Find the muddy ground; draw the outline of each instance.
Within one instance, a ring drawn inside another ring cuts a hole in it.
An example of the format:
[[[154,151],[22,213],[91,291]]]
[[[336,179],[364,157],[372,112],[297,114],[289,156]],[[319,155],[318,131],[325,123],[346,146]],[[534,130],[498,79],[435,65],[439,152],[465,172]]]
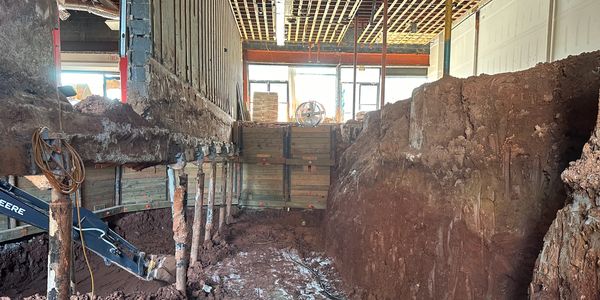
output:
[[[324,243],[321,224],[323,213],[319,211],[297,211],[268,210],[264,211],[241,211],[234,222],[210,247],[203,247],[200,256],[201,264],[190,268],[187,295],[189,299],[341,299],[347,296],[340,291],[348,291],[351,298],[358,293],[347,289],[339,279],[331,259],[323,255]],[[0,296],[7,296],[16,299],[34,295],[31,299],[41,299],[45,293],[46,275],[47,238],[44,234],[29,240],[14,244],[3,245],[0,252],[4,258],[0,262]],[[91,254],[91,260],[95,281],[95,293],[102,299],[183,299],[184,295],[176,291],[173,285],[165,285],[158,282],[145,282],[114,266],[106,266],[98,256]],[[107,220],[116,231],[143,251],[154,254],[174,254],[171,226],[171,212],[167,209],[162,209],[129,214]],[[76,274],[77,291],[83,295],[78,298],[85,299],[84,294],[90,292],[90,277],[81,255],[81,248],[76,246]]]

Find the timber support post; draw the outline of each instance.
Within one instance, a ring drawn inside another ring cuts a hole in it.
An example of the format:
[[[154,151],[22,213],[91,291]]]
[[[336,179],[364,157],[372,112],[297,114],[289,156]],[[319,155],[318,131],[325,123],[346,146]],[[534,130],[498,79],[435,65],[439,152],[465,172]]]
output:
[[[211,155],[210,160],[211,171],[210,172],[208,191],[208,200],[207,205],[206,220],[204,242],[207,246],[211,240],[211,233],[213,225],[213,214],[215,195],[216,168],[216,161],[214,155]]]
[[[198,160],[198,168],[196,190],[194,209],[194,218],[192,228],[192,240],[190,260],[191,265],[195,265],[198,260],[199,248],[201,236],[202,218],[202,212],[204,196],[204,185],[205,175],[203,169],[203,160]]]
[[[225,220],[225,216],[227,199],[227,192],[228,170],[228,161],[224,160],[222,164],[221,189],[221,202],[219,208],[219,219],[218,232],[221,233],[222,231]]]

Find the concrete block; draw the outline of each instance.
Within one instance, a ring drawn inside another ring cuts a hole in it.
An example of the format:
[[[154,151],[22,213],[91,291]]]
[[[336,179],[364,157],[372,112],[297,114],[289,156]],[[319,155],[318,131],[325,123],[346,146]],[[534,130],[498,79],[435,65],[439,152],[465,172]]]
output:
[[[135,51],[135,50],[130,52],[131,58],[131,62],[132,66],[144,66],[149,55],[148,56],[148,52],[144,51]]]
[[[133,35],[149,35],[151,31],[151,25],[150,20],[146,20],[134,19],[129,22],[129,27]]]
[[[141,66],[133,66],[130,68],[131,74],[131,81],[136,82],[145,82],[147,77],[146,71],[145,67]]]
[[[143,2],[145,1],[140,1],[136,0],[135,2],[134,0],[131,6],[131,15],[132,15],[134,19],[150,19],[150,6],[148,2],[144,3]]]
[[[142,52],[151,53],[152,49],[152,42],[150,38],[146,36],[133,36],[130,43],[130,48],[134,51],[138,51]]]

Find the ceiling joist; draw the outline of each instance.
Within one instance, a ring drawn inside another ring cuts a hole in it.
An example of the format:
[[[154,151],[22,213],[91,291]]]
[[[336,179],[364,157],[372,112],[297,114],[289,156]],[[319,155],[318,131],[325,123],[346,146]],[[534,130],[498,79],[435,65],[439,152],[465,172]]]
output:
[[[286,9],[286,42],[315,44],[320,43],[340,43],[351,26],[353,21],[357,20],[360,32],[358,41],[362,44],[381,44],[383,25],[383,0],[287,0]],[[426,44],[442,30],[444,25],[445,0],[389,0],[388,13],[389,19],[388,28],[388,44]],[[245,40],[275,42],[275,6],[273,0],[231,0],[241,33]],[[473,11],[483,0],[454,0],[453,19],[456,20]]]

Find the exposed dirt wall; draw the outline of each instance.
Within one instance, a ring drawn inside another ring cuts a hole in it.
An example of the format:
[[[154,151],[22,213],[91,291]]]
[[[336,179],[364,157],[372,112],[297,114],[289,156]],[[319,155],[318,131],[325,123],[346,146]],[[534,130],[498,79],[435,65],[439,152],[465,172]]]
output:
[[[54,66],[52,40],[52,31],[57,21],[57,6],[54,0],[23,0],[19,1],[0,1],[0,52],[0,96],[12,94],[16,91],[26,90],[32,94],[43,95],[52,90],[47,88],[54,86]]]
[[[585,145],[580,159],[572,163],[562,174],[562,179],[567,186],[568,194],[568,205],[560,210],[544,239],[544,246],[537,260],[532,283],[530,287],[530,299],[600,299],[600,272],[598,264],[600,257],[600,171],[599,165],[600,157],[600,122],[598,122],[591,138]]]
[[[595,70],[600,64],[600,51],[549,64],[543,64],[526,71],[465,79],[447,78],[418,88],[411,100],[385,106],[382,111],[368,114],[362,132],[355,143],[344,152],[337,168],[337,178],[331,186],[327,220],[327,249],[338,261],[341,272],[350,282],[367,289],[364,298],[381,299],[517,299],[526,297],[535,259],[542,245],[542,238],[558,209],[564,205],[565,194],[559,175],[569,162],[577,157],[594,126],[597,113],[600,76]]]
[[[209,138],[224,141],[230,141],[232,118],[205,97],[197,94],[192,87],[185,83],[171,73],[163,66],[153,60],[149,60],[150,72],[149,97],[133,96],[129,102],[138,114],[161,127],[200,137]]]

